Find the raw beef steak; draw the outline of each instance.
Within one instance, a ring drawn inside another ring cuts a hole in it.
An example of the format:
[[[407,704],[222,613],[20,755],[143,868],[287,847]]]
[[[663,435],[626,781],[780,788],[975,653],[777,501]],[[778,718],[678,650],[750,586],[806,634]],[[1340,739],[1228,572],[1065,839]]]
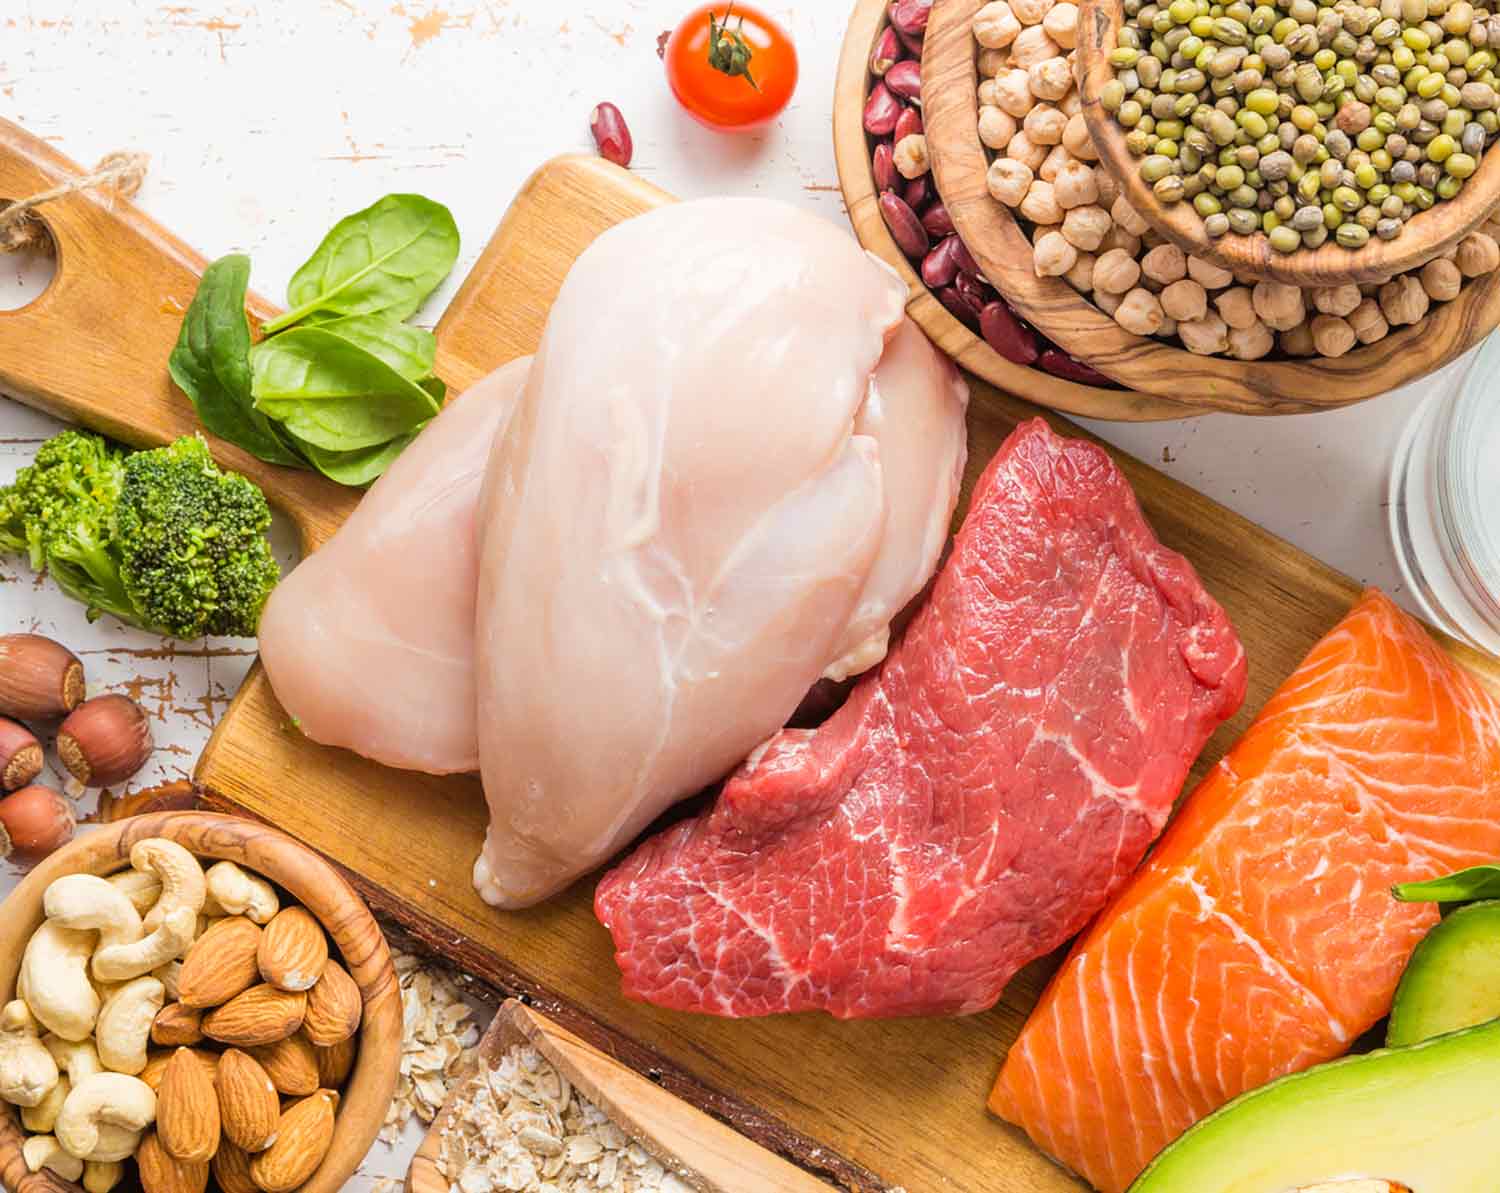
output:
[[[1233,628],[1186,561],[1156,541],[1125,478],[1099,447],[1054,435],[1040,418],[1016,430],[985,471],[948,563],[897,648],[820,730],[783,730],[728,780],[713,810],[649,840],[599,884],[595,912],[612,933],[627,995],[667,1007],[737,1017],[817,1009],[845,1018],[975,1012],[992,1006],[1015,970],[1076,934],[1134,868],[1162,828],[1192,762],[1217,724],[1239,707],[1246,685],[1244,654]]]

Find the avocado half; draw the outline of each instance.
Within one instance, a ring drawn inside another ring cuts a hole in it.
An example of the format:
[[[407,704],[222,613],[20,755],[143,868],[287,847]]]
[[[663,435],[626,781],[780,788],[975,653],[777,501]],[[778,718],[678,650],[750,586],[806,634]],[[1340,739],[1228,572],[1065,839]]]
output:
[[[1500,1018],[1500,901],[1486,901],[1461,906],[1438,923],[1414,951],[1396,993],[1387,1032],[1386,1045],[1397,1047]]]
[[[1340,1060],[1283,1078],[1244,1095],[1202,1120],[1161,1153],[1131,1186],[1130,1193],[1293,1193],[1308,1186],[1362,1179],[1393,1181],[1418,1193],[1494,1193],[1500,1186],[1500,1020],[1404,1048],[1385,1050]]]

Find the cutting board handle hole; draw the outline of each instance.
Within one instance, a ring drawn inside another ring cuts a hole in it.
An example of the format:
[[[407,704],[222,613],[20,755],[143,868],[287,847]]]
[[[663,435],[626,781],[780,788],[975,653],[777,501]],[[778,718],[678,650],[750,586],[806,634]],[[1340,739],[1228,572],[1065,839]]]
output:
[[[46,235],[46,243],[31,245],[11,252],[0,252],[0,313],[19,311],[33,304],[48,290],[56,275],[58,266],[57,245],[53,233],[44,220],[37,220]],[[8,206],[12,200],[0,197],[0,211]]]

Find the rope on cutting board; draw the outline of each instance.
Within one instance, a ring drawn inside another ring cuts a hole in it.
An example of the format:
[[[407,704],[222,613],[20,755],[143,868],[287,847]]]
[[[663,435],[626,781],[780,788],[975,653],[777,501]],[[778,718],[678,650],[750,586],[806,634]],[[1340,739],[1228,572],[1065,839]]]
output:
[[[120,151],[108,154],[98,163],[92,172],[21,200],[13,202],[0,211],[0,252],[12,252],[30,248],[49,253],[55,248],[43,222],[32,213],[35,208],[47,202],[89,189],[108,190],[112,196],[132,197],[139,191],[147,171],[150,155],[137,151]]]

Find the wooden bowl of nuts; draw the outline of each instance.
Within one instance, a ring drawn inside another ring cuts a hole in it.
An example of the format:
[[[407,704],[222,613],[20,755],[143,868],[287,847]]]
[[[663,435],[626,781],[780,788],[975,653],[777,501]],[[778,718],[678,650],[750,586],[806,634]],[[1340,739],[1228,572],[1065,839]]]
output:
[[[1137,212],[1080,127],[1086,124],[1076,86],[1051,100],[1066,80],[1043,77],[1042,65],[1075,53],[1052,38],[1071,22],[1076,42],[1078,9],[1066,0],[935,0],[925,38],[921,89],[926,141],[938,190],[959,237],[984,273],[1016,310],[1062,348],[1131,389],[1175,400],[1199,412],[1214,409],[1257,414],[1283,414],[1335,408],[1375,396],[1435,369],[1477,342],[1500,322],[1500,221],[1491,220],[1421,269],[1384,282],[1304,288],[1234,272],[1185,253]]]
[[[0,1178],[12,1193],[70,1190],[105,1193],[133,1174],[146,1193],[203,1193],[210,1179],[225,1193],[335,1193],[361,1163],[384,1121],[397,1079],[402,1031],[399,987],[383,935],[362,901],[328,863],[276,829],[234,817],[185,811],[131,817],[90,833],[44,860],[0,906]]]

